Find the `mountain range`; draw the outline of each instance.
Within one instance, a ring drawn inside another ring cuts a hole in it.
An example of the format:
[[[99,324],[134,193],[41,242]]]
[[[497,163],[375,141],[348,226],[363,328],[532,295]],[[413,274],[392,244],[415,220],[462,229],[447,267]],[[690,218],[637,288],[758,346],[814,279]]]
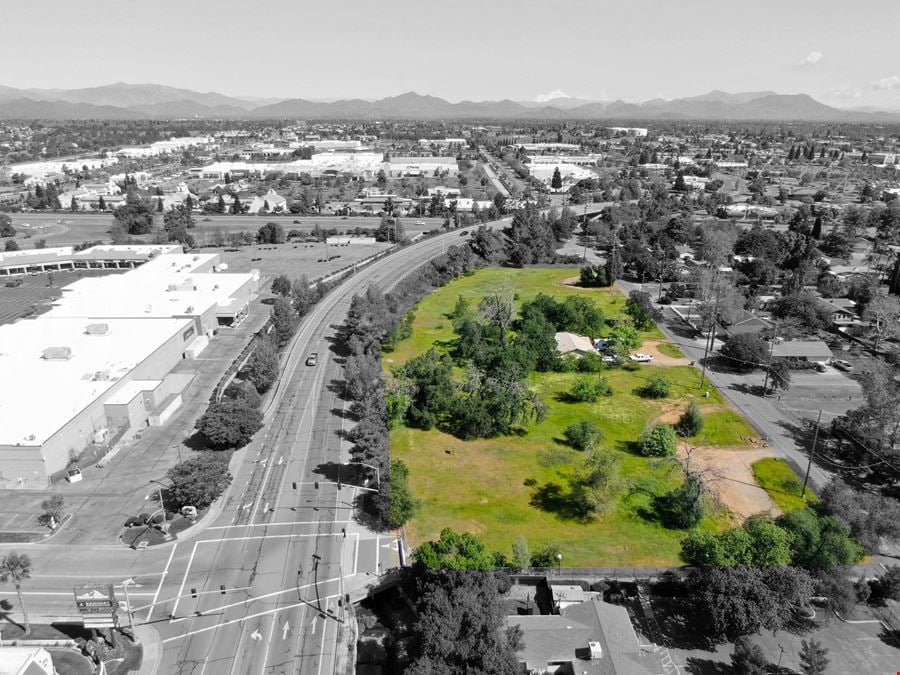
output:
[[[241,97],[149,84],[116,84],[80,89],[22,89],[0,86],[0,119],[216,119],[471,119],[494,120],[514,119],[631,120],[714,120],[900,122],[900,112],[838,109],[821,103],[806,94],[780,94],[770,91],[731,93],[715,90],[703,95],[669,100],[655,99],[641,103],[620,101],[594,101],[565,97],[526,102],[509,100],[449,102],[441,98],[412,92],[376,100],[348,99],[333,101]]]

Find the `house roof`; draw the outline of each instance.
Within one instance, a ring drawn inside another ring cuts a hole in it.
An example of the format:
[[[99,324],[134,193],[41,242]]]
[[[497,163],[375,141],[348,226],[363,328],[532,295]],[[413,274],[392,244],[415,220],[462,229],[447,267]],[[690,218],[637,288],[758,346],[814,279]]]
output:
[[[775,344],[771,355],[776,358],[796,357],[817,358],[831,359],[832,355],[830,348],[826,343],[820,340],[792,340]]]
[[[593,343],[589,337],[569,332],[557,332],[555,335],[558,351],[562,353],[581,352],[589,353],[594,351]]]
[[[544,669],[549,663],[570,661],[574,659],[576,650],[588,647],[588,643],[597,637],[596,630],[571,618],[559,615],[524,615],[522,616],[507,616],[506,621],[509,626],[519,626],[523,634],[523,647],[519,654],[520,661],[524,661],[529,671]]]

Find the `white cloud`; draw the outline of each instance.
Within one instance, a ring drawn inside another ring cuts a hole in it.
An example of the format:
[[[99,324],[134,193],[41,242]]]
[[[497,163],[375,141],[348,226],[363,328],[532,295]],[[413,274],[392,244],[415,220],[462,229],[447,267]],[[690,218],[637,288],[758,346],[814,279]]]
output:
[[[900,76],[896,75],[892,75],[879,79],[872,83],[872,86],[876,89],[888,90],[900,88]]]
[[[800,62],[800,66],[815,66],[821,63],[824,58],[824,54],[820,51],[815,50],[808,53]]]
[[[543,103],[559,98],[571,98],[568,94],[558,89],[545,94],[540,94],[534,98],[534,102]]]
[[[838,87],[829,90],[824,93],[825,96],[830,98],[847,99],[858,99],[862,97],[862,91],[848,87]]]

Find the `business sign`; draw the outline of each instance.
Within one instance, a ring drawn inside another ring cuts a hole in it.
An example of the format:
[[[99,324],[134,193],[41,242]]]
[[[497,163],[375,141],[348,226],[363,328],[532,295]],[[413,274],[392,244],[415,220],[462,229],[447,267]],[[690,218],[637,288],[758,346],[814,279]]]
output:
[[[85,627],[92,628],[114,627],[118,605],[112,584],[100,584],[75,587],[74,592],[76,605],[84,620]]]

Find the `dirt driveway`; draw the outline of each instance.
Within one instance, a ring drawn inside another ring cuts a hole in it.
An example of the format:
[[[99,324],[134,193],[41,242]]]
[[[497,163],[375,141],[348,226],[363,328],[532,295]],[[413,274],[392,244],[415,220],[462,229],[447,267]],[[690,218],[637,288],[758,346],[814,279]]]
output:
[[[650,355],[654,358],[648,365],[661,367],[684,366],[688,366],[692,363],[690,359],[683,357],[673,357],[665,355],[659,350],[659,346],[664,341],[656,340],[645,340],[637,351]]]
[[[778,456],[770,447],[761,445],[760,447],[740,447],[722,448],[700,447],[691,450],[690,457],[691,469],[699,472],[714,495],[741,520],[761,512],[769,512],[774,516],[780,515],[780,511],[768,495],[755,481],[751,465],[760,459]],[[679,448],[679,456],[683,461],[687,459],[687,447],[683,443]]]

